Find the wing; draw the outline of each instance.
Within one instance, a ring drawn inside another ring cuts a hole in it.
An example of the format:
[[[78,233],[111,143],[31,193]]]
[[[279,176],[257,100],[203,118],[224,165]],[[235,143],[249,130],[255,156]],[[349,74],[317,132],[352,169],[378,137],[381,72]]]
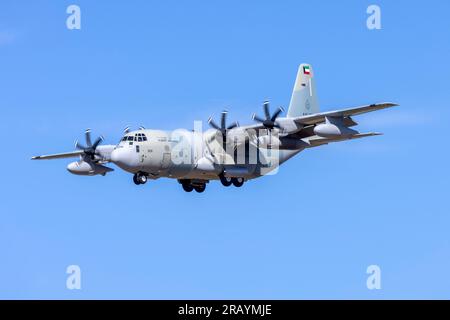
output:
[[[111,153],[114,149],[116,145],[101,145],[96,148],[95,157],[94,162],[99,163],[103,163],[110,162],[111,157]],[[55,154],[47,155],[35,156],[30,159],[35,160],[47,160],[56,159],[69,158],[81,156],[85,155],[85,150],[77,150],[71,152]]]
[[[331,111],[296,117],[288,118],[279,118],[275,121],[283,128],[281,135],[286,136],[301,132],[303,137],[312,135],[308,133],[308,128],[317,124],[323,123],[326,121],[326,117],[332,117],[341,118],[346,126],[350,127],[358,124],[350,117],[362,114],[391,107],[398,106],[396,103],[379,103],[378,104],[374,104],[339,110]],[[245,131],[250,137],[254,136],[257,131],[265,128],[261,123],[251,124],[253,125],[241,126],[235,130]]]
[[[348,118],[348,117],[362,114],[383,109],[393,107],[399,105],[392,103],[381,103],[377,104],[374,104],[357,107],[345,109],[334,111],[325,112],[304,116],[293,118],[294,122],[303,126],[316,124],[320,123],[325,122],[325,117],[333,117]]]
[[[80,156],[85,152],[82,150],[78,150],[80,151],[76,151],[65,153],[63,153],[48,155],[35,156],[30,159],[34,160],[48,160],[52,159],[69,158]]]

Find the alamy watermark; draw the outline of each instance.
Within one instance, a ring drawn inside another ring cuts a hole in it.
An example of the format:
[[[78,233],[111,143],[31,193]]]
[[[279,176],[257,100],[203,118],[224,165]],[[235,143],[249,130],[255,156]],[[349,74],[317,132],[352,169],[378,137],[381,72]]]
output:
[[[69,275],[66,280],[66,288],[70,290],[81,290],[81,268],[77,265],[69,265],[66,270],[66,273]]]
[[[77,5],[72,4],[67,7],[66,12],[69,15],[66,20],[66,27],[70,30],[80,30],[81,28],[81,10],[79,6]]]
[[[380,290],[381,288],[381,268],[377,265],[371,265],[367,267],[366,273],[369,274],[368,279],[367,277],[366,285],[369,290]]]
[[[369,6],[368,7],[366,11],[369,16],[366,21],[366,25],[369,30],[380,30],[382,29],[381,20],[381,10],[380,6],[374,4]]]

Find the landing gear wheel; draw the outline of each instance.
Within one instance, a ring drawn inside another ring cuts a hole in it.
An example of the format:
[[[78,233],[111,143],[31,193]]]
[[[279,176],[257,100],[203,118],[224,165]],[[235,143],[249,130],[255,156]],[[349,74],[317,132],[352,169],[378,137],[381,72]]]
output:
[[[133,181],[136,185],[145,184],[147,181],[147,176],[143,174],[139,173],[138,173],[133,176]]]
[[[140,183],[141,184],[145,184],[147,181],[147,176],[145,175],[138,175],[138,178],[137,178]]]
[[[220,177],[220,180],[223,186],[227,187],[231,186],[232,182],[232,178],[226,177],[222,174],[218,177]]]
[[[235,187],[242,187],[245,181],[244,178],[232,178],[232,182]]]
[[[202,193],[204,192],[206,188],[206,184],[202,184],[204,185],[199,185],[194,187],[194,188],[197,193]]]
[[[194,188],[191,184],[185,183],[183,183],[182,186],[183,190],[187,192],[192,192]]]

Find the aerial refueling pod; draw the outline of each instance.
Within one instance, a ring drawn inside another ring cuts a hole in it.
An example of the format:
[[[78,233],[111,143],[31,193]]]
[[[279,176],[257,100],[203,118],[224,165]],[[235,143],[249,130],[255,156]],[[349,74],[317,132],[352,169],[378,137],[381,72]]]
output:
[[[358,134],[358,131],[351,129],[347,127],[343,124],[343,118],[331,117],[325,117],[325,123],[318,125],[314,127],[314,133],[320,137],[329,138],[347,138],[356,134]]]
[[[113,169],[102,165],[84,161],[80,159],[80,161],[73,162],[71,163],[67,166],[67,170],[71,173],[77,175],[90,176],[99,175],[99,174],[104,176],[108,172],[114,171]]]

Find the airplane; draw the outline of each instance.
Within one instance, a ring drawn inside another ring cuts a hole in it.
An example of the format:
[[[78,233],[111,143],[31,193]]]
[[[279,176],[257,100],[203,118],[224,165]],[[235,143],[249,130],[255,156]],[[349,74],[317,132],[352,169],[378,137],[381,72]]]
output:
[[[101,145],[104,139],[100,137],[92,142],[90,129],[86,130],[85,135],[86,144],[82,145],[77,141],[75,145],[77,150],[66,153],[36,156],[31,160],[41,160],[79,157],[79,160],[68,164],[67,169],[71,174],[87,176],[104,175],[115,170],[105,165],[112,163],[121,169],[132,174],[135,185],[143,185],[149,180],[164,178],[176,179],[181,185],[184,191],[203,193],[208,182],[218,180],[224,186],[242,187],[245,182],[276,172],[280,165],[304,150],[336,142],[380,135],[376,132],[361,133],[354,129],[357,124],[352,117],[365,113],[397,106],[395,103],[379,103],[332,111],[320,112],[316,91],[314,70],[310,64],[303,63],[299,66],[295,83],[286,117],[279,117],[285,110],[281,107],[271,114],[268,100],[263,105],[264,117],[253,114],[254,124],[241,126],[236,122],[227,125],[227,111],[222,111],[219,126],[211,116],[208,121],[211,129],[204,131],[200,129],[167,131],[140,128],[132,132],[128,127],[124,130],[124,134],[117,145]]]

